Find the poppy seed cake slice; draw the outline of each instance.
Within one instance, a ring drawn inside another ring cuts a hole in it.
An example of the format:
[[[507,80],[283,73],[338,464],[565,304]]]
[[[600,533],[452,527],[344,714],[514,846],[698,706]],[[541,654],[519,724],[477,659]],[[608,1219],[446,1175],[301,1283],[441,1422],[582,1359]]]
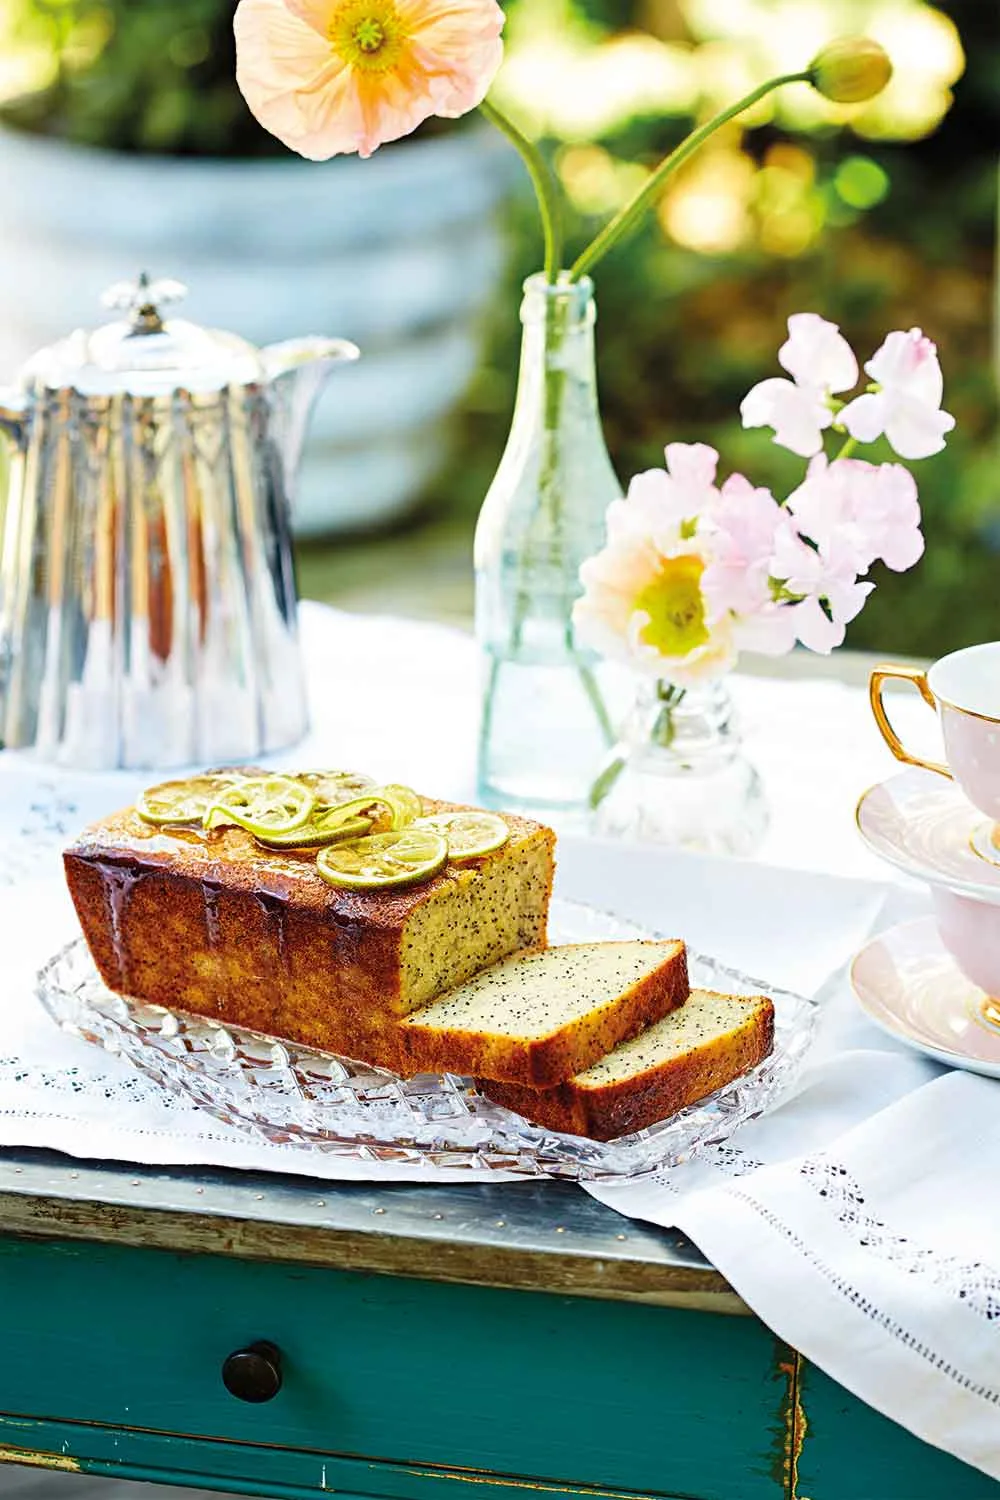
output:
[[[568,1133],[607,1141],[641,1130],[704,1098],[759,1064],[773,1049],[774,1011],[772,1000],[762,996],[745,997],[694,990],[684,1005],[556,1088],[542,1089],[483,1081],[482,1092],[493,1101],[538,1124]]]
[[[399,1029],[410,1072],[459,1073],[548,1087],[591,1065],[614,1047],[684,1002],[688,989],[685,947],[680,941],[625,941],[575,944],[518,954],[479,974],[445,996],[408,1016]]]

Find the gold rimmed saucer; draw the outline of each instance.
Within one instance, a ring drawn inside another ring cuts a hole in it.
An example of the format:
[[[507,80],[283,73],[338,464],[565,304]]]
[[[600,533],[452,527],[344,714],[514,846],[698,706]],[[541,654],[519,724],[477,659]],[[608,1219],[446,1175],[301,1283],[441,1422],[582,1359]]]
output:
[[[1000,997],[989,996],[966,978],[941,942],[934,919],[928,917],[894,927],[873,939],[855,956],[850,973],[852,987],[864,1011],[874,1023],[896,1039],[941,1063],[1000,1079]]]
[[[861,797],[856,810],[857,827],[866,844],[881,859],[919,880],[988,902],[1000,904],[1000,846],[996,828],[965,797],[955,784],[934,773],[917,768],[904,770],[869,790]]]
[[[985,996],[980,1008],[982,1019],[990,1026],[1000,1031],[1000,1001],[990,996]]]
[[[989,865],[1000,867],[1000,825],[985,820],[975,828],[970,836],[970,845],[974,853]]]

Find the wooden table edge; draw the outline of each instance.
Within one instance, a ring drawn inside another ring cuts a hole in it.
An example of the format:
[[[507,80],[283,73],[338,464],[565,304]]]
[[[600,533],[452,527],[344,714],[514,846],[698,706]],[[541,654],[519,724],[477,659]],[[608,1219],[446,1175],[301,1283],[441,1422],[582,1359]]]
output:
[[[621,1217],[569,1184],[535,1183],[471,1186],[335,1184],[235,1172],[132,1167],[79,1162],[47,1152],[14,1153],[0,1152],[0,1237],[112,1244],[183,1254],[205,1254],[345,1271],[735,1313],[749,1311],[724,1278],[678,1234]]]

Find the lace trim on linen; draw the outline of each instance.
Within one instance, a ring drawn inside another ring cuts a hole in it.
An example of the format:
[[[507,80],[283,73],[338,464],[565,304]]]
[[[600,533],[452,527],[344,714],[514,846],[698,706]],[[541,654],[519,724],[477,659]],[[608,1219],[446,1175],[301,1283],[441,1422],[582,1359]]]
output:
[[[860,1185],[842,1165],[819,1155],[803,1160],[799,1173],[817,1195],[826,1200],[842,1228],[852,1235],[857,1244],[905,1273],[923,1275],[989,1323],[1000,1319],[1000,1273],[984,1262],[963,1260],[915,1243],[907,1237],[894,1232],[881,1220],[865,1211],[865,1199]]]
[[[79,810],[77,802],[68,797],[54,781],[38,781],[31,787],[30,798],[17,824],[11,831],[10,842],[0,863],[0,887],[17,885],[24,878],[39,874],[48,868],[58,868],[58,859],[62,849],[77,828]]]
[[[119,1077],[103,1073],[94,1074],[74,1067],[49,1070],[28,1066],[17,1056],[2,1056],[0,1060],[0,1093],[10,1099],[19,1086],[26,1086],[32,1091],[45,1090],[51,1098],[52,1108],[39,1108],[37,1097],[13,1107],[0,1108],[0,1117],[13,1118],[52,1119],[73,1127],[85,1134],[90,1122],[80,1118],[71,1101],[83,1097],[123,1108],[151,1105],[185,1118],[183,1140],[204,1141],[226,1146],[231,1145],[231,1138],[210,1128],[198,1128],[205,1117],[182,1097],[165,1092],[138,1073]],[[173,1130],[138,1126],[120,1115],[119,1121],[131,1135],[175,1139]],[[259,1145],[252,1133],[247,1132],[247,1144]]]
[[[754,1172],[764,1167],[765,1163],[737,1146],[725,1144],[704,1147],[699,1153],[695,1165],[699,1168],[707,1168],[726,1178],[737,1178]],[[671,1167],[663,1172],[652,1175],[649,1179],[650,1184],[675,1196],[681,1196],[689,1190],[690,1184],[684,1176],[681,1168]]]
[[[788,1226],[750,1193],[742,1189],[732,1189],[732,1196],[743,1202],[780,1235],[855,1308],[877,1324],[891,1336],[925,1361],[958,1386],[994,1406],[1000,1407],[1000,1391],[971,1379],[931,1346],[911,1333],[881,1309],[836,1271]]]

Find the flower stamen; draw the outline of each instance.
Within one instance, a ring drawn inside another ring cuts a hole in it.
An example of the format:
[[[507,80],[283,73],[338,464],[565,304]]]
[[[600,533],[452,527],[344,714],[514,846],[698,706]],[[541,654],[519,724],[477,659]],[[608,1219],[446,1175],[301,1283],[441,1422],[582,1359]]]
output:
[[[400,61],[408,36],[393,0],[347,0],[336,8],[328,26],[328,35],[333,48],[350,65],[362,73],[383,73],[393,70]]]
[[[385,41],[385,33],[379,21],[370,17],[362,20],[354,30],[354,40],[361,51],[371,54],[378,51]]]
[[[709,640],[710,635],[705,618],[705,603],[701,583],[704,566],[702,558],[692,553],[663,559],[659,574],[636,598],[636,608],[648,615],[648,623],[640,630],[640,638],[665,656],[672,657],[684,656]]]

